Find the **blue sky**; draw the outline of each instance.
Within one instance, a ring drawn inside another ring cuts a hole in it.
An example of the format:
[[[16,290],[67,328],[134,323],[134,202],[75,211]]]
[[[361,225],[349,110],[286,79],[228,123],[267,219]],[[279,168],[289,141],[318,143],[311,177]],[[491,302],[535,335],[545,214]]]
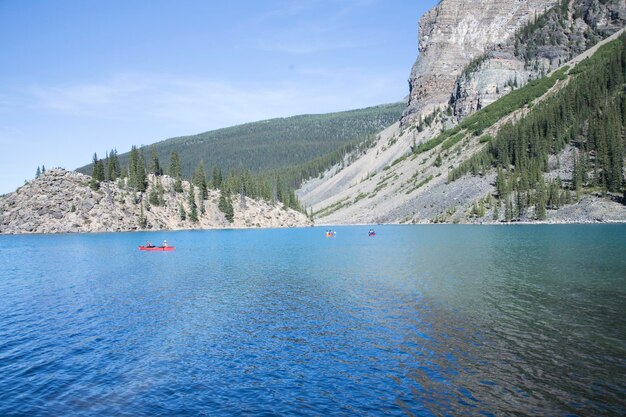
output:
[[[213,2],[209,1],[110,0],[44,1],[0,0],[0,147],[0,194],[10,192],[33,177],[37,166],[75,168],[89,162],[94,152],[101,156],[112,147],[123,153],[134,145],[151,144],[170,137],[191,134],[257,120],[301,114],[339,111],[396,101],[408,94],[407,78],[417,54],[417,22],[420,16],[438,1],[330,0]]]

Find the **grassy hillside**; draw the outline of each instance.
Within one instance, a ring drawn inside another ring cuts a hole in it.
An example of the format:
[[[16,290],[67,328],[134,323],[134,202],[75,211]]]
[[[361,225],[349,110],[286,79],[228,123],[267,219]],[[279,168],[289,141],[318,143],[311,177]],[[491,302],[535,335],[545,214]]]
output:
[[[310,161],[336,151],[347,145],[361,142],[398,120],[404,108],[404,103],[396,103],[349,111],[317,115],[302,115],[256,122],[220,129],[190,136],[177,137],[156,143],[161,164],[167,166],[171,151],[177,151],[180,157],[181,174],[188,178],[202,160],[208,174],[217,166],[224,172],[244,169],[253,172],[265,172],[282,169]],[[127,166],[129,153],[119,155],[122,166]],[[91,164],[77,170],[91,175]],[[149,156],[148,149],[144,149],[144,156],[147,161]]]

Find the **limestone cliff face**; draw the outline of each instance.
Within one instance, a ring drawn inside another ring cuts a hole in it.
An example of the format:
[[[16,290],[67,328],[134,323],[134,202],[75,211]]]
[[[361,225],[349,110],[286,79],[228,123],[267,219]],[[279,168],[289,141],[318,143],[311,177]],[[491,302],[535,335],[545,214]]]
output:
[[[190,209],[188,204],[189,182],[183,181],[184,193],[174,192],[174,181],[167,176],[157,177],[162,190],[159,205],[149,204],[148,194],[157,183],[153,177],[149,177],[149,187],[146,193],[137,193],[125,187],[123,183],[102,182],[100,189],[94,192],[89,186],[90,177],[76,172],[59,169],[53,169],[14,192],[0,197],[0,234],[41,233],[98,232],[145,230],[161,230],[260,227],[284,227],[307,226],[312,223],[302,213],[247,198],[243,202],[238,198],[233,201],[234,221],[230,224],[218,208],[219,191],[211,190],[207,199],[198,204],[198,212],[204,205],[204,213],[199,213],[199,221],[182,220],[180,213],[181,208],[188,213]],[[200,193],[196,193],[196,201],[200,202]]]
[[[492,103],[503,95],[533,79],[541,77],[623,28],[626,23],[626,3],[622,0],[603,2],[596,0],[577,0],[566,4],[562,3],[550,9],[544,14],[534,18],[508,41],[489,47],[482,56],[467,67],[456,81],[450,102],[452,112],[458,120]]]
[[[419,21],[419,56],[412,69],[409,81],[410,88],[409,103],[403,115],[402,124],[413,121],[421,114],[429,112],[439,106],[447,107],[457,79],[468,64],[494,45],[505,44],[512,38],[516,31],[537,15],[541,13],[558,2],[553,0],[442,0],[439,5],[427,12]]]

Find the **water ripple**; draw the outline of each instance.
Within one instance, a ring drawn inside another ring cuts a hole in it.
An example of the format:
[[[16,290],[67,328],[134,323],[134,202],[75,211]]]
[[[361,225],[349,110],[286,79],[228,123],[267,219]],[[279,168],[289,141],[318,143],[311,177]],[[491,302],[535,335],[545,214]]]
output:
[[[0,343],[0,415],[392,415],[626,415],[626,325],[622,317],[626,307],[626,231],[624,226],[518,227],[443,227],[378,227],[376,239],[368,239],[359,228],[341,228],[335,239],[325,239],[321,229],[195,232],[61,236],[0,236]],[[177,244],[174,253],[141,253],[135,250],[137,242],[165,238]]]

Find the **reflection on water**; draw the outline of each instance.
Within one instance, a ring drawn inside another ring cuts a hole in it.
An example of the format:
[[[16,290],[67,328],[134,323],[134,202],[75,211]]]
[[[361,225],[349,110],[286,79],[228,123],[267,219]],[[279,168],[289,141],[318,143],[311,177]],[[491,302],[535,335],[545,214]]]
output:
[[[178,248],[174,253],[142,253],[134,248],[147,239],[146,234],[115,234],[0,237],[0,339],[0,415],[200,414],[221,415],[260,414],[355,415],[626,415],[626,325],[622,317],[626,307],[626,226],[605,226],[394,226],[376,227],[377,237],[367,238],[368,227],[338,228],[335,239],[325,239],[323,229],[149,233],[151,241],[166,238]]]

